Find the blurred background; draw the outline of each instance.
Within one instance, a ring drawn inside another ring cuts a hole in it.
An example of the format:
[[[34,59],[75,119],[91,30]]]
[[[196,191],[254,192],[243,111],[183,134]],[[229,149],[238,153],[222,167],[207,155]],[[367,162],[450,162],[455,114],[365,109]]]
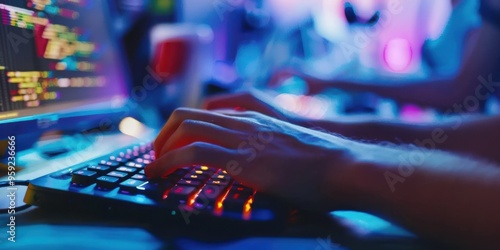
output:
[[[203,96],[252,88],[257,88],[267,92],[285,109],[310,118],[327,118],[347,114],[370,113],[385,117],[400,117],[404,119],[424,120],[435,119],[435,111],[409,104],[397,104],[390,100],[378,97],[368,93],[352,93],[331,89],[310,96],[304,79],[292,76],[275,79],[276,72],[292,69],[326,79],[344,79],[367,80],[396,78],[402,80],[452,76],[457,72],[464,56],[465,44],[473,35],[475,29],[481,25],[481,19],[477,12],[479,5],[477,0],[462,0],[454,7],[451,0],[313,0],[309,1],[289,0],[116,0],[115,27],[123,42],[136,91],[155,89],[140,102],[146,109],[158,111],[166,118],[172,109],[178,106],[199,106]]]

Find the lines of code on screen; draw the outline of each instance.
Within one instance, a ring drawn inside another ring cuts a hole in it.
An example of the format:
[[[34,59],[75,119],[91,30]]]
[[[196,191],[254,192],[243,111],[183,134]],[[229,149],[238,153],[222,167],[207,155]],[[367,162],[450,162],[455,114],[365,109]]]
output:
[[[101,0],[8,0],[0,2],[0,112],[33,108],[66,101],[82,100],[86,98],[100,96],[113,91],[108,85],[110,80],[107,65],[113,65],[114,58],[107,51],[108,35],[103,27],[105,19],[102,11],[96,11]]]

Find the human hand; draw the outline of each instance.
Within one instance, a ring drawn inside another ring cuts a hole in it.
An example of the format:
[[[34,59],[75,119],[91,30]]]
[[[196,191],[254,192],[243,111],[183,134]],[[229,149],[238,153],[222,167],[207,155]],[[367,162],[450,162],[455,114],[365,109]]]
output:
[[[350,189],[346,187],[350,182],[348,177],[355,158],[353,147],[357,143],[316,131],[301,127],[254,112],[241,112],[228,115],[201,110],[187,109],[177,109],[172,115],[153,144],[158,158],[145,169],[147,177],[165,177],[178,168],[194,165],[205,165],[224,169],[237,181],[255,189],[284,199],[304,209],[315,211],[327,211],[348,206]]]
[[[207,99],[204,104],[204,108],[208,110],[224,110],[225,113],[230,113],[235,110],[240,111],[255,111],[278,119],[296,124],[300,123],[303,118],[296,115],[283,109],[276,104],[273,99],[263,93],[256,90],[235,94],[231,94],[213,97]]]

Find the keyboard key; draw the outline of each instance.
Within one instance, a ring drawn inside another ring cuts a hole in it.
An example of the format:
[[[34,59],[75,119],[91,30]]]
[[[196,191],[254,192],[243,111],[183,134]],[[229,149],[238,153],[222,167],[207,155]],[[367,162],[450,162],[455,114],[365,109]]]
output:
[[[213,180],[228,181],[230,180],[230,177],[227,175],[223,175],[217,174],[213,176],[212,177]]]
[[[143,168],[142,170],[137,173],[140,174],[145,175],[145,172]]]
[[[107,190],[113,189],[118,185],[119,181],[119,179],[114,177],[108,176],[102,176],[98,178],[97,179],[97,187],[101,188],[102,189],[109,189]]]
[[[225,188],[219,186],[213,185],[206,185],[201,191],[196,198],[194,206],[199,209],[209,208],[209,207],[213,208],[218,198],[224,193],[225,189]]]
[[[100,165],[108,166],[113,167],[117,167],[121,164],[118,162],[111,161],[101,160],[99,164]]]
[[[224,187],[228,185],[229,185],[230,181],[228,180],[221,180],[215,179],[211,179],[206,183],[210,185],[215,185]]]
[[[179,184],[189,186],[199,187],[204,184],[202,183],[204,182],[202,182],[198,180],[190,180],[182,179],[177,183]]]
[[[110,170],[111,170],[111,167],[107,166],[99,165],[93,165],[88,167],[88,170],[96,172],[100,174],[104,174]]]
[[[185,201],[187,202],[191,196],[195,194],[198,190],[197,188],[192,186],[180,185],[178,184],[172,188],[168,194],[167,201],[173,203],[177,203],[180,201]]]
[[[187,170],[181,169],[177,169],[171,174],[166,177],[168,180],[176,182],[184,177],[189,171]]]
[[[214,172],[213,170],[197,170],[195,169],[191,171],[190,174],[195,175],[204,175],[211,176],[215,173]]]
[[[117,171],[113,171],[109,173],[106,175],[113,177],[120,178],[124,178],[128,176],[128,173],[121,172]]]
[[[130,179],[125,181],[120,184],[120,191],[131,192],[129,193],[134,193],[138,192],[137,187],[142,185],[146,182],[133,179]]]
[[[87,170],[79,170],[75,172],[73,172],[72,177],[72,183],[82,186],[90,185],[90,184],[94,183],[95,179],[98,175],[96,172]]]
[[[195,180],[204,182],[205,181],[210,177],[206,175],[198,175],[188,174],[184,176],[183,179],[190,180]]]
[[[163,195],[164,195],[166,191],[173,187],[175,184],[175,182],[171,182],[164,180],[150,180],[141,185],[137,187],[136,187],[140,193],[145,195],[153,199],[163,199]]]
[[[137,169],[136,168],[124,167],[123,166],[116,169],[118,171],[129,173],[133,173],[137,171]]]
[[[110,156],[110,161],[114,161],[119,163],[123,163],[126,162],[126,159],[125,159],[121,157],[114,156]]]
[[[255,191],[252,189],[247,187],[239,186],[232,186],[231,189],[231,191],[233,191],[244,194],[248,194],[249,195],[254,194]]]
[[[237,211],[239,212],[244,210],[245,205],[249,200],[252,196],[254,194],[243,193],[233,190],[231,190],[226,197],[223,204],[224,210],[233,211]]]
[[[144,168],[144,164],[137,163],[133,162],[128,162],[124,165],[127,167],[131,167],[135,168],[142,169]]]
[[[209,167],[205,166],[196,166],[195,169],[198,170],[206,171],[210,169]]]
[[[146,176],[142,174],[136,174],[130,178],[133,178],[131,179],[142,180],[147,180]]]

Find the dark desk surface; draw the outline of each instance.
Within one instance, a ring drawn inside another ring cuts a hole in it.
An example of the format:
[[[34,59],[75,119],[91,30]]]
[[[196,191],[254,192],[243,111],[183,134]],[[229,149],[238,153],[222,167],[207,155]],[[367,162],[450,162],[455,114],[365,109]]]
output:
[[[5,249],[137,249],[257,249],[301,249],[322,250],[345,249],[428,249],[413,236],[399,229],[384,221],[361,214],[346,213],[338,216],[349,218],[348,223],[356,224],[356,236],[352,235],[352,230],[345,230],[345,226],[339,226],[338,220],[312,219],[307,218],[298,226],[288,226],[270,231],[266,230],[246,229],[237,226],[229,229],[211,225],[210,229],[204,229],[190,225],[177,225],[166,222],[160,223],[142,222],[135,217],[125,218],[111,218],[93,214],[70,212],[62,213],[33,207],[15,214],[16,230],[15,242],[7,241],[8,235],[6,231],[9,219],[7,214],[0,214],[1,228],[6,230],[0,230],[0,248]]]

